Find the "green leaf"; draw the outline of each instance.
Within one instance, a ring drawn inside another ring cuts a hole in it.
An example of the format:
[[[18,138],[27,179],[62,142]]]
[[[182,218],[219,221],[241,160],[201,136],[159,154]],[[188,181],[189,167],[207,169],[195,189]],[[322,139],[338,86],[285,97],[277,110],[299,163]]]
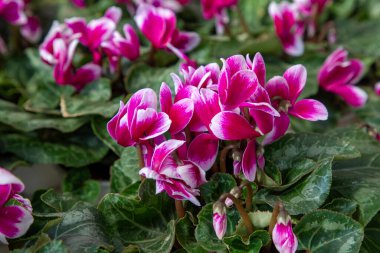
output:
[[[74,170],[70,170],[64,182],[62,187],[64,192],[68,192],[72,194],[81,201],[94,203],[99,197],[101,191],[101,187],[99,182],[91,179],[91,175],[89,171],[90,170],[82,169],[79,170],[75,169]]]
[[[71,167],[82,167],[98,161],[104,157],[109,149],[105,146],[94,136],[83,135],[75,137],[68,138],[68,140],[64,140],[60,143],[44,141],[30,136],[14,134],[10,134],[8,135],[3,135],[0,140],[0,151],[13,153],[31,163],[56,164],[60,164]]]
[[[104,197],[99,205],[98,209],[102,215],[107,224],[109,233],[117,247],[120,250],[130,245],[134,245],[138,246],[141,252],[170,252],[174,243],[175,237],[174,202],[164,193],[155,195],[155,182],[151,180],[144,180],[140,188],[140,201],[118,194],[108,194]]]
[[[208,251],[203,248],[202,247],[202,246],[197,243],[194,232],[195,228],[193,221],[194,218],[193,218],[191,213],[187,213],[185,217],[179,219],[176,225],[176,237],[180,245],[189,253],[207,253]]]
[[[63,95],[61,97],[60,103],[62,115],[65,117],[78,117],[86,115],[100,115],[104,117],[110,118],[116,113],[119,107],[119,101],[121,100],[121,96],[110,101],[109,100],[111,97],[111,85],[109,79],[100,79],[93,83],[86,86],[81,92],[81,93],[75,96]]]
[[[91,124],[94,134],[107,146],[114,152],[120,157],[123,150],[123,147],[119,145],[116,141],[112,139],[107,130],[107,126],[108,120],[107,120],[102,117],[94,117],[91,122]]]
[[[126,88],[129,92],[133,93],[143,88],[150,87],[158,94],[162,82],[166,82],[170,86],[172,86],[172,80],[170,74],[178,72],[178,65],[173,66],[164,68],[153,68],[145,64],[134,64],[129,70],[126,79]]]
[[[349,199],[343,198],[337,198],[325,205],[324,206],[323,208],[326,209],[341,213],[342,213],[348,216],[352,216],[356,210],[358,205],[357,204],[355,201]]]
[[[362,153],[362,157],[345,161],[335,161],[333,168],[333,181],[332,190],[336,190],[346,198],[351,199],[357,202],[359,206],[359,222],[365,225],[380,211],[380,197],[377,191],[380,187],[380,181],[378,180],[380,177],[380,143],[378,142],[372,137],[360,130],[342,129],[344,130],[337,130],[330,133],[332,135],[336,135],[350,142],[358,148]]]
[[[69,210],[77,203],[77,199],[73,197],[72,193],[66,192],[61,194],[56,192],[52,189],[50,189],[40,196],[41,200],[48,206],[54,209],[54,211],[58,213],[65,212]]]
[[[357,55],[362,55],[375,58],[380,56],[377,43],[380,39],[380,30],[378,24],[380,20],[369,20],[362,22],[351,20],[346,20],[346,19],[337,23],[337,29],[339,32],[337,37],[338,41],[338,44],[342,45],[350,52]],[[356,36],[352,36],[353,33]]]
[[[102,219],[97,210],[94,208],[81,205],[77,205],[73,210],[66,212],[63,216],[62,222],[60,223],[49,231],[49,236],[57,240],[62,240],[64,245],[72,252],[96,252],[100,248],[112,250],[113,246],[110,244],[109,235]]]
[[[210,179],[207,183],[203,184],[200,188],[202,198],[207,202],[205,203],[213,202],[217,200],[224,193],[229,193],[232,188],[236,186],[236,182],[234,178],[230,175],[225,173],[215,173]]]
[[[298,133],[296,134],[289,134],[265,148],[265,157],[276,164],[281,171],[288,169],[291,163],[292,163],[298,159],[303,159],[305,158],[315,160],[321,159],[329,157],[333,157],[336,159],[349,159],[361,156],[359,150],[348,141],[335,136],[332,136],[328,134],[302,133]]]
[[[242,239],[239,235],[234,235],[230,237],[226,237],[222,240],[228,245],[229,251],[229,252],[234,253],[259,253],[261,248],[267,244],[268,244],[270,240],[270,236],[268,232],[263,230],[256,230],[258,231],[254,231],[246,241]]]
[[[299,245],[297,249],[308,250],[314,253],[339,252],[350,253],[354,253],[358,252],[363,239],[364,233],[362,226],[354,220],[346,215],[326,210],[318,210],[304,216],[294,229],[294,231],[298,239]]]
[[[120,159],[116,161],[111,167],[111,191],[114,192],[121,193],[133,184],[140,181],[139,170],[141,169],[139,166],[139,158],[135,147],[127,147],[123,149]]]
[[[74,131],[86,123],[90,119],[86,118],[66,119],[61,117],[51,116],[26,112],[18,107],[18,106],[9,102],[0,99],[0,122],[9,125],[18,130],[27,132],[45,128],[49,128],[58,130],[62,132],[70,132]]]
[[[360,250],[361,253],[376,253],[380,252],[380,214],[378,213],[365,228],[364,233],[365,233],[364,238],[361,249]]]
[[[279,193],[272,192],[267,189],[260,190],[255,196],[256,200],[263,201],[272,206],[279,200],[283,203],[286,209],[291,215],[295,215],[307,213],[316,209],[322,205],[328,196],[332,179],[332,175],[331,168],[332,158],[325,158],[327,159],[320,160],[315,170],[307,177],[283,192]]]
[[[208,203],[207,205],[203,206],[202,210],[197,214],[198,220],[198,224],[195,230],[195,237],[200,246],[205,249],[209,251],[217,251],[217,252],[226,250],[226,245],[222,241],[218,239],[213,228],[212,221],[213,223],[213,203]],[[225,236],[227,237],[233,235],[235,231],[235,228],[239,220],[240,216],[238,212],[235,208],[227,209],[227,227]]]

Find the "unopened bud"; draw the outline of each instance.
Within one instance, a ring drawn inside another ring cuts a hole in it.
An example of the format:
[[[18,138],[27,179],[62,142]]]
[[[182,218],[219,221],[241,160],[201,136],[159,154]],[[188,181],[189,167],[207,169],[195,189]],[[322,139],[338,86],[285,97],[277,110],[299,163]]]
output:
[[[220,201],[218,201],[214,203],[213,208],[213,227],[215,232],[217,236],[220,240],[222,239],[226,232],[227,226],[227,222],[226,207],[224,203]]]

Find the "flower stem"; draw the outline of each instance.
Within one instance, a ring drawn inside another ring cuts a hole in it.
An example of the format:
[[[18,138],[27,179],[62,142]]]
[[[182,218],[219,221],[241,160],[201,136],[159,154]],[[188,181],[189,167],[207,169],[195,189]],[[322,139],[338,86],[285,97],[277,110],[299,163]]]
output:
[[[220,171],[224,173],[226,173],[227,169],[226,168],[226,162],[228,153],[231,149],[238,148],[239,146],[235,144],[230,144],[232,145],[228,145],[222,149],[224,150],[221,151],[220,160]]]
[[[252,210],[252,205],[253,191],[252,187],[248,181],[246,181],[242,183],[240,187],[241,187],[241,189],[245,187],[247,188],[247,195],[245,205],[246,203],[246,209],[248,212]]]
[[[185,215],[185,211],[181,200],[175,200],[175,205],[176,211],[178,218],[183,218]]]
[[[231,199],[233,202],[243,220],[245,226],[250,234],[252,234],[254,230],[254,228],[250,218],[248,214],[244,208],[240,200],[236,198],[231,194],[229,193],[224,193],[218,200],[224,203],[226,199],[227,198]]]
[[[270,222],[269,228],[268,230],[269,234],[272,234],[274,227],[277,221],[277,217],[279,213],[282,206],[283,205],[279,202],[278,201],[275,205],[274,210],[273,208],[272,216]]]

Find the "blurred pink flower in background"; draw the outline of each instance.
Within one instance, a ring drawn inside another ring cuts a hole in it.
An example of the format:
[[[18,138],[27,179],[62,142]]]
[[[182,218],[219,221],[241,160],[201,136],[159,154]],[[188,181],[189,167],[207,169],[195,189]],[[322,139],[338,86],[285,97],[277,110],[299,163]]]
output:
[[[348,59],[348,52],[342,48],[338,48],[326,59],[323,65],[319,71],[318,77],[319,85],[324,89],[329,92],[335,93],[339,96],[348,104],[354,107],[359,107],[363,106],[366,102],[368,97],[367,93],[362,89],[354,85],[360,80],[360,79],[364,71],[364,65],[362,61],[358,59]]]

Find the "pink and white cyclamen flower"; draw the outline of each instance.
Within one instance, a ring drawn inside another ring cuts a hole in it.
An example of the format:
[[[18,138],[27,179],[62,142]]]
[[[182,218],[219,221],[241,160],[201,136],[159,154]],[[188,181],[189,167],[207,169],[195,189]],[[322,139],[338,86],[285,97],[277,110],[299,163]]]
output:
[[[12,239],[20,237],[26,233],[32,223],[33,223],[32,208],[29,200],[24,198],[18,194],[23,191],[25,187],[21,180],[16,177],[10,172],[6,169],[0,168],[0,243],[7,244],[7,238]]]

